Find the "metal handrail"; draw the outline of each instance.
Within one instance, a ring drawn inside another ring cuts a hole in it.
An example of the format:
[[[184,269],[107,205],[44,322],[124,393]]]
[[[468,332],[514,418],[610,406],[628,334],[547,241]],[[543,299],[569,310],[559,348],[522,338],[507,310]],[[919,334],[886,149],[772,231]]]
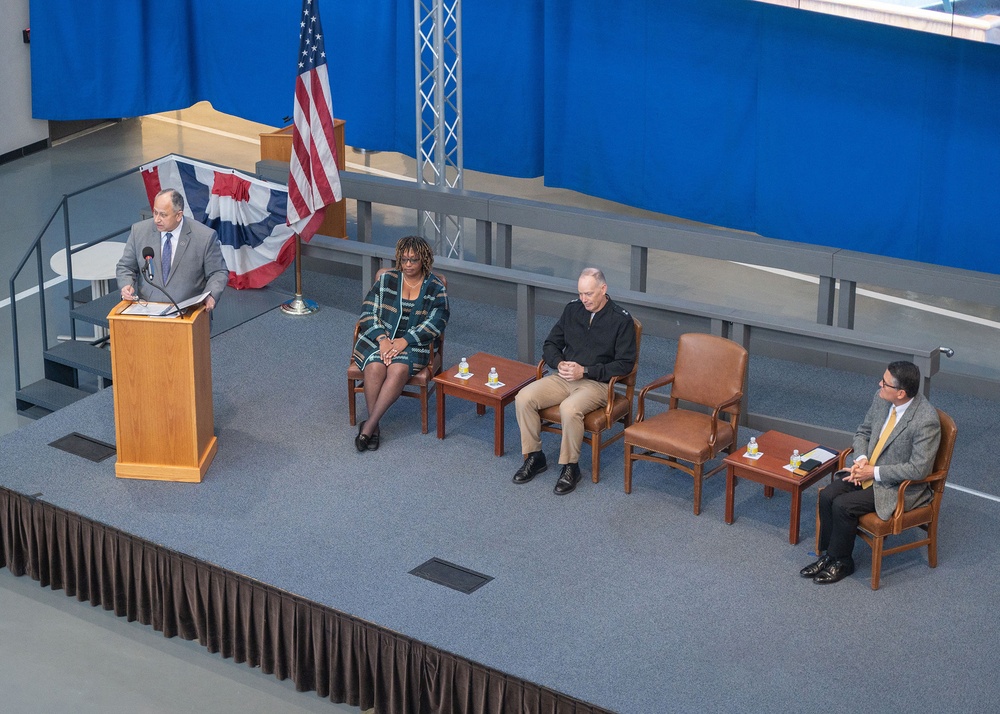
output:
[[[44,235],[60,211],[65,209],[67,196],[64,195],[38,235],[24,255],[9,280],[9,292],[13,345],[13,357],[15,384],[15,390],[22,389],[21,379],[17,309],[17,301],[15,289],[16,280],[33,254],[35,254],[38,274],[38,286],[41,320],[41,331],[43,343],[43,350],[48,350],[47,335],[47,328],[44,291],[44,279],[41,250],[41,241]]]
[[[15,390],[22,389],[17,306],[16,282],[34,254],[36,264],[42,348],[43,352],[49,349],[42,240],[61,211],[63,216],[63,235],[67,258],[67,285],[68,313],[70,317],[70,339],[76,339],[76,323],[72,316],[72,312],[76,307],[73,286],[74,282],[71,256],[75,253],[119,235],[129,228],[121,229],[84,244],[73,247],[69,214],[69,199],[82,195],[137,172],[140,167],[135,167],[64,195],[24,254],[8,281],[12,331]]]
[[[43,259],[41,247],[43,238],[61,211],[63,215],[63,241],[67,256],[67,297],[71,339],[76,339],[76,322],[71,313],[76,307],[72,261],[72,255],[128,231],[128,227],[122,228],[84,244],[73,246],[69,210],[69,199],[77,197],[140,171],[141,166],[137,166],[63,195],[43,227],[29,247],[8,281],[11,312],[15,389],[19,391],[22,387],[16,292],[16,282],[33,254],[36,261],[42,346],[43,352],[49,350]],[[215,166],[224,171],[230,171],[234,169],[213,162],[197,159],[201,163]],[[189,158],[180,154],[173,154],[182,159]]]

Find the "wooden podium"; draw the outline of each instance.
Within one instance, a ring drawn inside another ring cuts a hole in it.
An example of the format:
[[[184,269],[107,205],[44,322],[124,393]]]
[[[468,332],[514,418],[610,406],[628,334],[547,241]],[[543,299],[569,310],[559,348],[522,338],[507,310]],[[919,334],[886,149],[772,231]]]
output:
[[[274,132],[259,134],[260,142],[260,155],[262,160],[290,162],[294,126],[290,126]],[[346,200],[342,200],[328,206],[323,221],[317,232],[322,235],[341,238],[347,238],[346,215]],[[342,173],[345,169],[345,158],[344,119],[334,119],[334,138],[337,154],[337,166]]]
[[[117,453],[116,477],[200,483],[217,451],[217,439],[214,434],[210,346],[210,318],[202,305],[186,316],[177,318],[152,317],[122,314],[132,302],[122,300],[109,314]]]

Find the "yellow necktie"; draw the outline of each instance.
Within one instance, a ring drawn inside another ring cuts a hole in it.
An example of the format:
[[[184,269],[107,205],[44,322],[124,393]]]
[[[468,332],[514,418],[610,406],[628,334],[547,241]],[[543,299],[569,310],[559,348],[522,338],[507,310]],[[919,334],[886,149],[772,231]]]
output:
[[[889,416],[887,421],[873,450],[871,457],[867,463],[874,466],[882,451],[896,423],[896,411],[894,407],[891,407]],[[869,488],[872,484],[874,479],[869,479],[862,483],[862,488]]]

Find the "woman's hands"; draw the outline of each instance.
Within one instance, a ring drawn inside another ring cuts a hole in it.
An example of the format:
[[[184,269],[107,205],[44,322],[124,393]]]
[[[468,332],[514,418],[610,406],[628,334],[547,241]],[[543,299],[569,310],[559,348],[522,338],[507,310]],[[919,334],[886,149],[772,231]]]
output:
[[[393,358],[407,348],[407,341],[403,338],[397,338],[393,340],[387,338],[379,341],[380,358],[385,365],[390,364]]]

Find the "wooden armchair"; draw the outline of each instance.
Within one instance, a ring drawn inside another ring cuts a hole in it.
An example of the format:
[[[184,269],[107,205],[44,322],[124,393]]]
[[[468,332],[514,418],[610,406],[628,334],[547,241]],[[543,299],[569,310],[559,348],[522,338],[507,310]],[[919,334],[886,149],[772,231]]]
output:
[[[941,425],[941,438],[932,473],[924,479],[917,481],[905,481],[899,484],[896,509],[888,521],[884,521],[875,513],[864,514],[859,520],[858,533],[872,549],[871,589],[878,590],[883,556],[906,551],[926,545],[928,549],[928,565],[933,569],[937,564],[937,532],[939,511],[957,434],[957,428],[952,418],[946,413],[938,409]],[[907,488],[920,486],[930,484],[933,494],[931,503],[904,512],[904,494]],[[919,528],[926,532],[926,537],[886,549],[883,542],[889,535],[896,535],[913,528]]]
[[[625,493],[631,493],[633,460],[654,461],[690,474],[694,479],[694,515],[700,514],[703,477],[707,478],[723,468],[722,464],[703,475],[704,464],[724,450],[731,453],[737,442],[739,421],[746,380],[748,353],[741,345],[726,339],[708,334],[686,333],[679,338],[674,372],[652,382],[639,392],[637,421],[624,430],[625,454]],[[645,398],[650,391],[670,384],[669,410],[645,419]],[[680,408],[682,402],[701,406],[703,411]],[[689,462],[691,467],[679,462]]]
[[[401,395],[420,399],[421,411],[422,434],[427,434],[429,430],[429,399],[435,385],[432,378],[442,371],[444,335],[443,332],[439,339],[431,344],[428,365],[409,379]],[[350,426],[356,426],[357,420],[356,395],[364,393],[363,373],[351,357],[347,372],[349,419]],[[359,334],[359,323],[355,324],[352,346],[356,344]],[[388,269],[382,268],[376,274],[376,282]],[[435,273],[446,285],[447,281],[442,275]]]
[[[584,442],[592,446],[592,479],[594,483],[599,483],[600,465],[600,452],[604,447],[621,439],[625,429],[632,423],[634,395],[642,333],[642,325],[638,319],[633,318],[635,325],[636,349],[636,361],[630,373],[624,376],[612,378],[608,384],[608,401],[605,407],[589,412],[584,418]],[[561,421],[559,405],[543,409],[539,413],[542,421],[541,429],[548,432],[561,433]],[[609,438],[603,438],[604,433],[611,430],[616,423],[623,424],[623,430]],[[544,360],[539,362],[537,369],[537,380],[544,376],[545,365]],[[618,391],[615,385],[625,385],[624,394]]]

